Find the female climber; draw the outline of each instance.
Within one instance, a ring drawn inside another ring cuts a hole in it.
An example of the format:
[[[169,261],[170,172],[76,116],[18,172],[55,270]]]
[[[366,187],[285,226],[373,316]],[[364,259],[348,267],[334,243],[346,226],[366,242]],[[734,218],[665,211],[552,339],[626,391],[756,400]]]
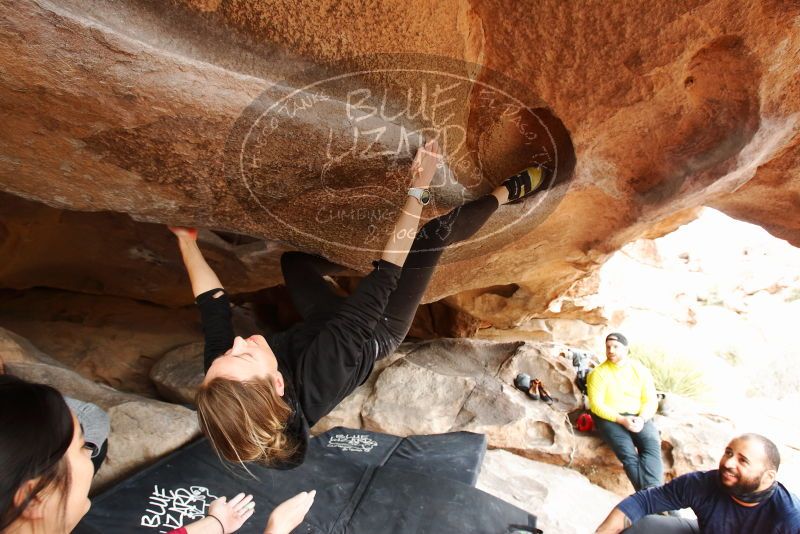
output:
[[[0,433],[0,467],[0,532],[19,534],[42,532],[51,534],[71,532],[90,508],[88,495],[94,471],[91,455],[92,449],[85,440],[81,426],[60,393],[50,386],[31,383],[9,375],[0,375]],[[240,494],[230,500],[221,497],[210,504],[208,516],[175,530],[169,534],[227,534],[237,531],[253,513],[254,504],[250,495]],[[288,534],[300,524],[313,503],[314,491],[301,493],[279,505],[269,517],[265,534]]]
[[[392,353],[406,336],[418,306],[445,247],[471,237],[502,204],[545,191],[550,186],[551,170],[535,166],[509,179],[490,193],[426,223],[417,233],[420,215],[429,198],[428,189],[440,158],[437,141],[429,141],[414,157],[410,193],[379,261],[348,298],[337,296],[322,277],[342,269],[323,258],[298,252],[286,252],[281,258],[282,273],[292,301],[304,320],[288,330],[267,337],[255,335],[245,338],[234,336],[229,301],[218,278],[205,261],[196,242],[196,230],[173,226],[201,316],[205,339],[204,360],[206,375],[196,397],[200,426],[222,458],[241,464],[253,461],[276,468],[293,468],[304,461],[309,429],[367,379],[376,361]]]

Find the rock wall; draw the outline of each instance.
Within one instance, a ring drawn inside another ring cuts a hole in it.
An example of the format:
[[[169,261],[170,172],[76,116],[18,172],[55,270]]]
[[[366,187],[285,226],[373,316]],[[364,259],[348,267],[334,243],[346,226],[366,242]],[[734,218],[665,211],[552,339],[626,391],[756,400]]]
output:
[[[0,56],[3,66],[0,91],[5,123],[0,135],[0,190],[66,210],[125,213],[136,221],[196,225],[267,241],[227,259],[237,291],[274,285],[279,278],[275,257],[283,247],[317,252],[363,273],[379,248],[403,197],[404,173],[418,139],[404,138],[403,128],[455,127],[464,135],[446,149],[449,167],[436,193],[436,213],[482,193],[538,153],[565,175],[577,161],[571,188],[546,206],[504,206],[476,240],[447,254],[427,296],[428,301],[467,290],[514,283],[525,288],[527,307],[539,312],[604,261],[608,254],[637,237],[667,231],[692,217],[695,206],[712,205],[799,244],[800,144],[799,8],[794,2],[725,0],[644,5],[632,2],[565,5],[554,0],[530,4],[499,0],[363,4],[282,2],[5,2],[0,3]],[[2,215],[3,256],[18,258],[0,273],[1,286],[18,288],[42,285],[128,296],[147,278],[147,300],[175,304],[174,256],[154,230],[110,214],[88,221],[58,212],[59,244],[21,228],[36,209]],[[377,125],[389,132],[379,143],[357,138],[355,146],[380,157],[353,157],[353,110],[334,84],[329,95],[314,94],[313,83],[360,69],[360,89],[382,94],[388,110],[423,101],[419,86],[423,70],[457,76],[464,82],[438,101],[448,124],[409,113],[382,116]],[[256,141],[249,164],[230,144],[248,118],[294,91],[301,91],[286,113],[293,115],[262,145]],[[481,88],[508,86],[530,114],[503,115]],[[121,282],[104,273],[133,260],[139,263]],[[54,224],[51,214],[39,214],[39,232]],[[258,166],[258,174],[237,175],[236,165]],[[43,260],[45,243],[64,263]],[[408,142],[405,149],[383,154],[399,138]],[[103,236],[113,228],[121,234],[117,244]],[[541,146],[528,143],[526,132],[538,136]]]
[[[577,433],[570,422],[570,416],[582,407],[582,400],[574,383],[575,373],[570,360],[562,355],[565,347],[550,343],[496,342],[482,340],[446,339],[403,345],[392,358],[379,362],[370,379],[313,428],[312,432],[323,432],[336,426],[362,428],[399,435],[434,433],[463,430],[486,434],[490,448],[502,449],[523,457],[573,469],[582,473],[593,483],[621,495],[630,494],[632,488],[613,453],[597,435]],[[725,417],[710,413],[693,403],[672,401],[673,411],[667,416],[658,416],[655,421],[662,433],[662,447],[665,472],[668,479],[691,471],[714,468],[727,441],[736,431],[735,423]],[[540,378],[554,399],[552,406],[531,399],[513,387],[513,378],[521,372]]]

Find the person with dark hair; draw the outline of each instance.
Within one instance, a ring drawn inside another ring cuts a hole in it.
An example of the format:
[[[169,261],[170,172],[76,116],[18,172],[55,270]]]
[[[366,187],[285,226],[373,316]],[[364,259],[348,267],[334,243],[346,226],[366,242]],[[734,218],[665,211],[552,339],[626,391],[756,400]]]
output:
[[[663,470],[660,435],[652,420],[658,407],[658,400],[652,375],[644,365],[628,356],[628,339],[622,333],[610,333],[606,339],[606,360],[589,373],[587,383],[588,398],[596,429],[622,463],[626,474],[636,491],[646,488],[660,485],[663,481]]]
[[[743,440],[752,440],[760,443],[764,450],[766,466],[777,473],[780,466],[781,460],[779,451],[774,442],[762,435],[754,433],[747,433],[740,436],[738,439]]]
[[[690,473],[676,478],[663,486],[640,491],[622,501],[596,530],[596,534],[698,534],[760,533],[797,534],[800,530],[800,501],[777,480],[777,471],[780,464],[780,455],[774,442],[759,434],[744,434],[732,440],[727,446],[716,470]],[[650,515],[682,508],[691,508],[698,519]]]
[[[70,533],[90,508],[88,496],[94,472],[91,456],[92,448],[88,447],[76,416],[70,411],[63,396],[51,386],[31,383],[9,375],[0,375],[0,485],[0,533]],[[252,496],[240,494],[230,500],[221,497],[211,504],[208,516],[184,527],[174,530],[169,534],[228,534],[236,531],[253,514]],[[303,492],[279,505],[270,516],[265,534],[289,534],[302,520],[313,502],[315,492]]]
[[[420,215],[430,196],[428,190],[440,158],[437,142],[431,141],[418,151],[412,166],[413,175],[408,196],[379,261],[347,299],[336,295],[323,277],[343,268],[323,258],[299,252],[286,252],[281,259],[282,272],[292,301],[304,320],[288,330],[269,336],[269,341],[259,334],[244,338],[234,335],[229,301],[215,273],[205,261],[196,242],[196,229],[173,227],[202,319],[205,341],[204,360],[206,375],[196,397],[200,425],[221,458],[238,463],[254,461],[275,468],[294,468],[304,461],[309,429],[369,377],[376,361],[391,354],[406,336],[418,306],[445,248],[475,234],[501,205],[545,192],[552,186],[566,181],[572,174],[556,177],[545,167],[533,167],[507,180],[492,192],[427,222],[418,232]]]
[[[98,472],[106,456],[108,444],[107,440],[110,429],[110,421],[107,413],[95,404],[64,396],[65,400],[70,410],[75,414],[83,432],[87,448],[91,449],[91,458],[94,468],[94,474]],[[4,362],[0,354],[0,375],[5,374]]]

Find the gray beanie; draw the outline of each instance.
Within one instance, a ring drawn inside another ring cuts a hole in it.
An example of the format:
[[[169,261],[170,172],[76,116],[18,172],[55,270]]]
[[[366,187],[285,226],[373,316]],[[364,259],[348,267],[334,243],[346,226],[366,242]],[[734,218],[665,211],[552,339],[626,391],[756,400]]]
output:
[[[620,343],[627,347],[628,345],[628,340],[623,334],[616,332],[610,334],[606,337],[606,341],[612,340]]]

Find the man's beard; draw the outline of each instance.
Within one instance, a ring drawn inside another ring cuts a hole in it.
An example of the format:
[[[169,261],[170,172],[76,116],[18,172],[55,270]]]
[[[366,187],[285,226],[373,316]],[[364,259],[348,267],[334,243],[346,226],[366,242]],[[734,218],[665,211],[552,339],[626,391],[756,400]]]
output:
[[[761,483],[762,474],[756,477],[748,478],[739,478],[735,484],[731,486],[728,486],[722,483],[722,476],[723,470],[719,470],[720,484],[722,488],[725,492],[734,496],[750,494],[756,492]],[[730,473],[736,475],[731,471],[727,471]]]

